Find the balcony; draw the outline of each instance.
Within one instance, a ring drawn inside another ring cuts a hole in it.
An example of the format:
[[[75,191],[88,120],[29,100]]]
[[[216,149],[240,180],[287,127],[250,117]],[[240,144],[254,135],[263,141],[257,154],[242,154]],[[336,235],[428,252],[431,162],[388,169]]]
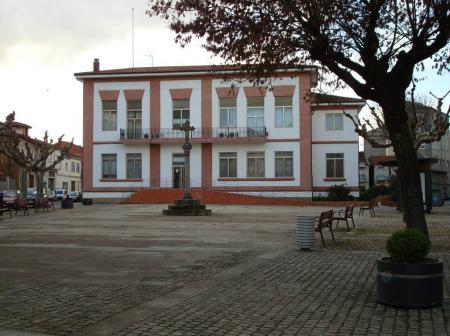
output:
[[[265,127],[254,128],[242,127],[232,127],[222,128],[218,127],[216,128],[199,128],[191,131],[189,136],[192,143],[241,143],[245,142],[260,143],[266,142],[268,134]],[[152,128],[148,129],[120,129],[120,142],[124,144],[173,143],[183,143],[185,135],[184,132],[176,129],[168,128]]]

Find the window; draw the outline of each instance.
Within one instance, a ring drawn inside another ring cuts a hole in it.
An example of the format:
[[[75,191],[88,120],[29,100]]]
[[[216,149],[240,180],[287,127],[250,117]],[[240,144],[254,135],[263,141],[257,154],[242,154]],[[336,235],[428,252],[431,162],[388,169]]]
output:
[[[275,152],[275,177],[293,177],[293,152],[287,151],[283,151],[279,152]]]
[[[326,154],[326,177],[329,178],[343,178],[344,176],[344,154],[340,153],[331,153]]]
[[[172,101],[173,107],[173,128],[176,129],[180,128],[186,121],[190,120],[189,100],[188,99],[184,99],[182,100],[174,100]]]
[[[343,115],[339,113],[327,113],[326,116],[326,129],[327,131],[332,130],[343,130]]]
[[[126,162],[127,168],[127,178],[141,178],[142,176],[142,155],[139,153],[128,153],[127,156],[127,164]]]
[[[68,162],[65,162],[65,171],[68,171]]]
[[[140,139],[142,134],[142,100],[137,100],[135,101],[127,101],[127,139]]]
[[[385,180],[385,168],[383,167],[377,167],[377,176],[376,178],[377,182],[384,182]]]
[[[76,172],[79,173],[80,171],[80,163],[76,163]]]
[[[71,162],[71,172],[75,172],[75,162]]]
[[[117,178],[117,155],[115,154],[102,154],[102,177],[105,178]]]
[[[102,101],[103,120],[102,125],[102,130],[105,131],[113,131],[117,130],[117,101]]]
[[[237,177],[237,153],[235,152],[225,152],[223,153],[219,153],[219,163],[220,167],[219,176],[222,177]]]
[[[248,152],[247,155],[247,177],[264,177],[265,175],[265,156],[264,152]]]
[[[71,181],[71,190],[69,191],[76,191],[76,182],[75,181]]]
[[[236,106],[236,98],[220,98],[220,126],[221,128],[230,127],[237,127]]]
[[[264,97],[257,97],[255,98],[247,98],[247,124],[249,136],[254,136],[261,135],[265,132],[264,127]]]
[[[275,97],[275,128],[289,128],[293,127],[292,114],[292,97]]]

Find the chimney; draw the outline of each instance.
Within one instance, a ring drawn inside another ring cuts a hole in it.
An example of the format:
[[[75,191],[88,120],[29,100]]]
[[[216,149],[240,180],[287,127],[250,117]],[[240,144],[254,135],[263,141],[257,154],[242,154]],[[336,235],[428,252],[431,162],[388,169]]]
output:
[[[94,58],[93,67],[93,71],[96,72],[100,71],[100,63],[98,58]]]

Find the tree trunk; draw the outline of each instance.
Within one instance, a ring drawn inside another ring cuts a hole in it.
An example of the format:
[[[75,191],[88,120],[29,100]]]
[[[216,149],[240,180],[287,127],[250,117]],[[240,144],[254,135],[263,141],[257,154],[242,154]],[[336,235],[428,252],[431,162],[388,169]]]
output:
[[[42,198],[44,194],[43,189],[43,184],[44,186],[43,179],[43,172],[37,171],[35,173],[36,180],[37,194],[38,199],[39,198]]]
[[[405,108],[405,98],[392,99],[393,95],[391,95],[391,100],[382,105],[386,123],[394,149],[398,166],[399,190],[401,205],[403,212],[403,218],[407,228],[411,228],[418,229],[428,237],[428,232],[425,217],[423,200],[417,158],[417,153],[413,141],[413,135],[408,123],[408,117]]]
[[[28,177],[28,171],[26,168],[22,167],[20,167],[19,170],[19,186],[20,194],[22,199],[26,199],[27,197]]]

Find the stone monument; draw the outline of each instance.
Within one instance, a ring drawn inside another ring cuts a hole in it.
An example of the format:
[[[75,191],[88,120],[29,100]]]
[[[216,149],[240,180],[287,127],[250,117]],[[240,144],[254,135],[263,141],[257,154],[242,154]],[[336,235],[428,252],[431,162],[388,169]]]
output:
[[[182,199],[175,200],[174,204],[169,205],[167,210],[163,210],[163,215],[178,215],[182,216],[185,215],[189,216],[196,215],[211,215],[211,209],[206,209],[205,205],[200,204],[200,201],[196,199],[193,199],[190,192],[191,188],[190,183],[190,152],[192,148],[192,145],[189,141],[189,133],[196,129],[192,126],[191,126],[189,121],[187,121],[178,129],[185,132],[185,140],[183,146],[185,174],[184,177],[184,194]]]

